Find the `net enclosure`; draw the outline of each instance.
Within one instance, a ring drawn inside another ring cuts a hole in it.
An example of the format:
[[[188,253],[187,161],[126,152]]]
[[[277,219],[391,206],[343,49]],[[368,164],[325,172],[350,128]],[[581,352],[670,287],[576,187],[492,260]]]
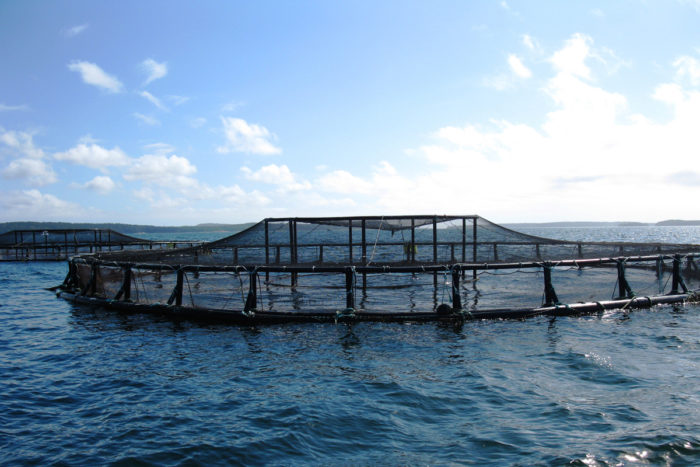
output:
[[[102,251],[123,250],[138,250],[158,248],[174,248],[180,246],[191,246],[199,242],[179,241],[155,241],[129,236],[111,229],[57,229],[35,230],[13,230],[0,234],[0,261],[16,261],[37,260],[41,261],[66,260],[72,255]]]
[[[698,276],[697,258],[700,246],[689,244],[567,241],[534,236],[508,229],[476,215],[415,215],[411,216],[385,216],[268,218],[241,232],[216,241],[185,248],[153,250],[103,251],[71,258],[61,294],[68,299],[126,310],[158,312],[178,316],[248,323],[285,321],[372,320],[435,320],[492,317],[522,317],[545,313],[565,314],[619,307],[637,307],[695,299]]]

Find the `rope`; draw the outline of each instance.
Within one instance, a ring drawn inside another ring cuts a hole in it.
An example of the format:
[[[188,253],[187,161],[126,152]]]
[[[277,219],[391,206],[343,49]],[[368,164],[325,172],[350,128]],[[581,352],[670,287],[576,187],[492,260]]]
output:
[[[370,258],[368,261],[368,265],[372,263],[375,254],[379,236],[380,234],[383,223],[383,215],[380,220],[380,224],[377,230],[377,233]]]

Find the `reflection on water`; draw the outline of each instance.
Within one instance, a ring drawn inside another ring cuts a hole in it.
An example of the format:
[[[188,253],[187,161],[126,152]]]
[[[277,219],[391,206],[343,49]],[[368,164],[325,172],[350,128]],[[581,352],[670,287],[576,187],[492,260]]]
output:
[[[256,327],[202,324],[72,305],[41,289],[63,280],[65,264],[0,264],[0,465],[49,464],[325,464],[630,465],[696,465],[700,460],[700,307],[696,305],[661,306],[639,311],[612,310],[587,316],[550,319],[471,321],[452,324],[381,323],[293,324]],[[518,300],[500,285],[506,278],[489,276],[463,286],[468,306]],[[565,296],[582,275],[572,270],[555,275],[557,292]],[[631,284],[635,290],[659,288],[653,273]],[[402,306],[422,312],[425,301],[407,293]],[[615,270],[592,285],[613,293]],[[373,289],[364,296],[358,291],[358,302],[376,300]],[[435,293],[430,289],[427,303],[433,307]],[[406,289],[380,291],[389,295]],[[534,275],[519,280],[542,280]]]

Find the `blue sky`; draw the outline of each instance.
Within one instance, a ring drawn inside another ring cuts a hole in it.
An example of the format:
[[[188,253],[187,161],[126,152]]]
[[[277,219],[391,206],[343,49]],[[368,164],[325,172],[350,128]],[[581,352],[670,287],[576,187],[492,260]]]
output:
[[[30,220],[101,221],[179,225],[207,222],[237,223],[277,216],[416,214],[479,214],[497,222],[585,220],[657,221],[670,218],[698,219],[700,187],[700,2],[623,0],[615,2],[576,1],[298,2],[0,1],[0,221]]]

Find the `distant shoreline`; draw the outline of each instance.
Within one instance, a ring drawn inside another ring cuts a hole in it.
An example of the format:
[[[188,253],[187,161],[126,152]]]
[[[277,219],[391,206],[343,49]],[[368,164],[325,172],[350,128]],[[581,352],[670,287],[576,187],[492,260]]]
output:
[[[204,232],[208,233],[219,232],[231,233],[242,231],[256,223],[224,224],[210,223],[187,226],[161,226],[118,223],[82,223],[60,222],[26,222],[8,222],[0,223],[0,233],[16,230],[79,229],[111,229],[126,234],[151,233],[196,232]],[[657,223],[625,222],[595,222],[589,221],[567,222],[517,223],[502,223],[505,227],[514,229],[525,228],[567,228],[576,227],[580,228],[611,227],[677,226],[700,226],[700,220],[665,220]]]

